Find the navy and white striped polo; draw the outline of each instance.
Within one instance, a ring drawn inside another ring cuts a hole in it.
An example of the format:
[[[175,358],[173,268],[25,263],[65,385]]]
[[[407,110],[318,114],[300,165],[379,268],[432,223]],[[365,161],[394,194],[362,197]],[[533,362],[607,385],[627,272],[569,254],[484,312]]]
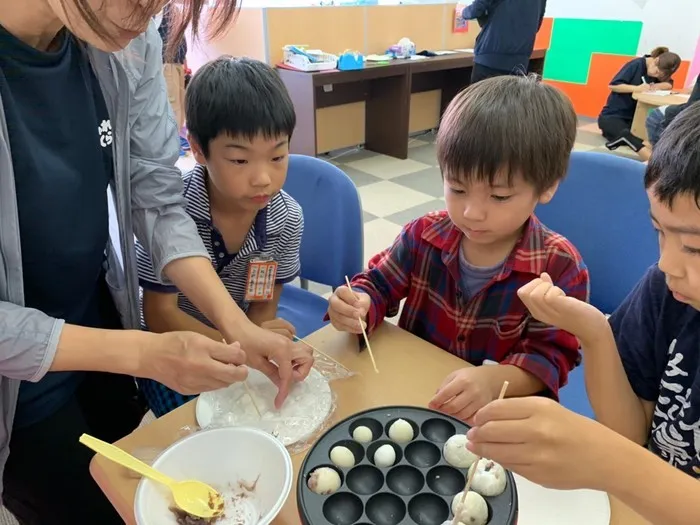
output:
[[[211,258],[213,266],[229,293],[243,311],[247,311],[249,304],[245,299],[246,286],[250,261],[263,257],[276,261],[278,265],[276,280],[278,284],[290,282],[298,276],[300,271],[299,251],[303,229],[303,216],[301,206],[289,195],[284,190],[273,196],[265,208],[259,211],[238,253],[228,253],[222,236],[212,221],[209,198],[206,182],[206,167],[198,165],[184,176],[184,195],[187,202],[187,211],[196,223],[198,231]],[[138,242],[136,249],[140,284],[144,289],[164,293],[178,293],[179,308],[207,325],[213,326],[175,286],[162,284],[155,276],[150,256]]]

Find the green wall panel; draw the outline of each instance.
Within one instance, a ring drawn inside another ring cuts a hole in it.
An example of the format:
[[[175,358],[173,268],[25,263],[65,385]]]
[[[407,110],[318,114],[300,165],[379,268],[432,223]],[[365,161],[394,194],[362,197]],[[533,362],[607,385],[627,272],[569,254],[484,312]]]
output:
[[[642,28],[642,21],[625,21],[568,19],[556,18],[553,22],[552,34],[550,48],[547,54],[543,75],[545,79],[583,84],[587,82],[592,53],[604,53],[620,55],[636,55]]]

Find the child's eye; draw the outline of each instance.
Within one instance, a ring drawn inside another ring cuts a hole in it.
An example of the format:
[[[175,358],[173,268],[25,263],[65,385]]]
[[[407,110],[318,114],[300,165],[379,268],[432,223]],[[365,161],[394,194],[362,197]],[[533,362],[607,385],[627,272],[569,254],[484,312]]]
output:
[[[685,246],[683,247],[683,251],[689,254],[694,255],[700,255],[700,248],[696,248]]]
[[[454,194],[463,194],[464,192],[463,190],[455,188],[450,187],[450,192]]]
[[[497,195],[493,195],[491,196],[495,201],[500,202],[505,202],[509,200],[512,196],[510,195],[505,196]]]
[[[230,162],[236,165],[242,165],[247,164],[248,161],[243,159],[230,159]]]
[[[285,160],[286,156],[287,155],[281,155],[283,156],[278,156],[273,158],[272,161],[275,162],[281,162]]]

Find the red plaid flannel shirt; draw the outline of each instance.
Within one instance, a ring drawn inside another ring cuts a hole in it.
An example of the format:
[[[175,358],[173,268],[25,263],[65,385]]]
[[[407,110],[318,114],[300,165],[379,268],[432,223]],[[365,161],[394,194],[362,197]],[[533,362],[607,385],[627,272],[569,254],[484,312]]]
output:
[[[528,221],[521,237],[498,275],[479,293],[465,302],[460,289],[459,250],[463,233],[451,222],[446,211],[426,215],[408,224],[390,247],[372,258],[367,270],[352,279],[352,288],[371,296],[371,306],[368,316],[368,330],[372,331],[387,317],[393,317],[398,313],[400,301],[406,299],[399,322],[399,326],[433,344],[475,365],[479,365],[488,360],[520,367],[541,380],[556,399],[560,387],[566,385],[568,373],[580,361],[579,344],[573,335],[534,320],[516,294],[519,288],[546,271],[566,294],[584,301],[589,300],[589,277],[587,269],[579,253],[567,239],[545,227],[534,215]]]

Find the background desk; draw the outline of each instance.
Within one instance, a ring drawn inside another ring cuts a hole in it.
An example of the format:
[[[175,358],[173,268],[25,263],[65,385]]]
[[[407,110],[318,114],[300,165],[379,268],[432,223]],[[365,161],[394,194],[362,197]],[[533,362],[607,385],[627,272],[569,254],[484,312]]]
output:
[[[328,353],[359,374],[349,379],[335,382],[333,386],[338,405],[332,418],[336,421],[368,408],[385,405],[408,405],[425,406],[446,375],[465,364],[462,360],[386,322],[372,337],[372,346],[381,374],[374,374],[367,353],[359,354],[357,350],[357,338],[347,334],[337,333],[330,325],[308,337],[310,343]],[[129,452],[145,448],[163,449],[181,437],[180,428],[195,425],[194,405],[194,401],[140,429],[115,444]],[[133,506],[138,480],[120,467],[101,457],[94,457],[90,472],[127,524],[134,524]],[[292,455],[295,476],[292,491],[280,514],[274,521],[273,525],[299,525],[299,520],[296,502],[296,475],[306,454]],[[611,500],[611,525],[648,525],[615,500]],[[573,519],[561,523],[576,523]],[[547,500],[536,504],[547,505]]]
[[[278,71],[292,98],[297,116],[297,126],[291,142],[291,152],[313,156],[338,148],[364,143],[366,149],[402,159],[407,159],[409,133],[435,128],[444,110],[457,93],[469,84],[474,58],[473,53],[457,53],[416,60],[396,60],[384,65],[369,65],[364,69],[352,71],[333,71],[310,73],[281,68]],[[324,118],[324,113],[317,111],[331,107],[346,107],[364,103],[364,119]],[[529,68],[530,72],[542,73],[546,51],[537,49],[533,53]],[[437,94],[434,105],[419,98],[423,94]],[[414,100],[424,103],[414,105]]]
[[[648,136],[646,128],[646,118],[650,110],[659,107],[667,105],[676,105],[685,103],[689,100],[689,95],[676,94],[676,95],[661,96],[648,93],[633,93],[633,97],[637,102],[631,130],[634,135],[646,141],[648,140]]]

